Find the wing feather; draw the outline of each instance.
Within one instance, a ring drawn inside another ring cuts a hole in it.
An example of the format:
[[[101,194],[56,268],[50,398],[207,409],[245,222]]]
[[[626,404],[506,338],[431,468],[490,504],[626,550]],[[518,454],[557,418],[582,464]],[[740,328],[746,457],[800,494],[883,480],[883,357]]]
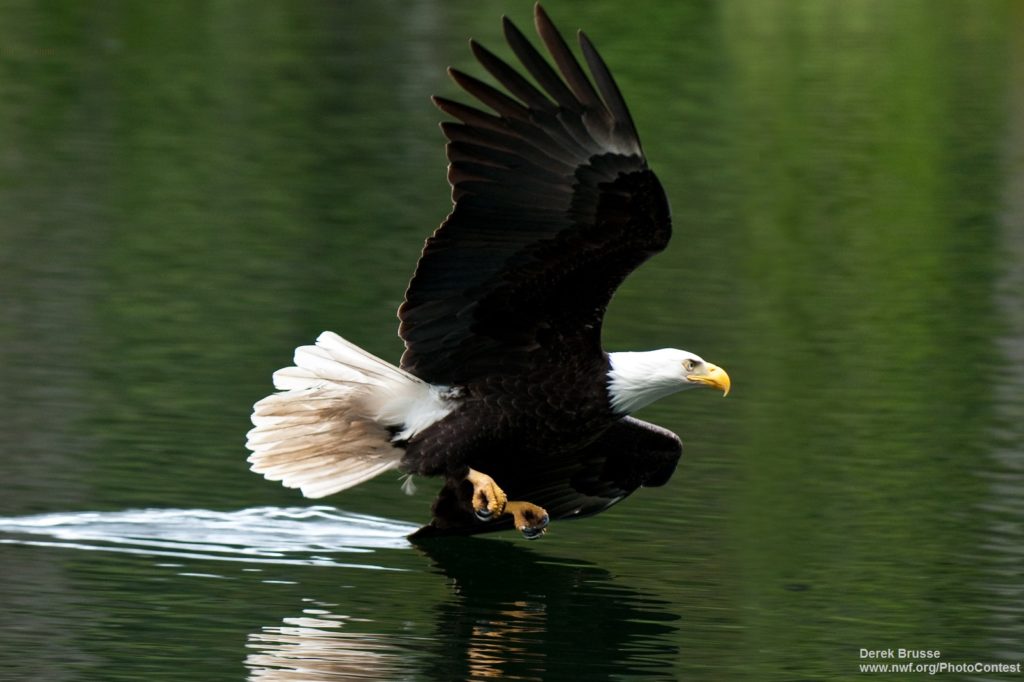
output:
[[[584,32],[580,31],[578,37],[581,48],[589,68],[601,93],[602,98],[610,111],[619,143],[628,143],[634,140],[639,147],[639,136],[637,132],[631,115],[619,89],[606,64],[590,40]]]
[[[474,40],[470,40],[470,44],[473,54],[485,69],[513,95],[523,102],[529,108],[541,111],[550,111],[554,109],[552,102],[525,78],[506,62],[495,55],[489,50]]]
[[[558,105],[570,111],[577,113],[581,113],[581,106],[563,80],[512,21],[503,16],[503,29],[506,40],[516,56],[525,68]]]
[[[503,20],[504,34],[514,55],[533,82],[511,64],[473,40],[471,50],[498,88],[458,69],[448,70],[455,82],[488,111],[441,97],[433,99],[439,108],[457,120],[443,123],[454,207],[440,228],[428,239],[400,310],[400,334],[406,345],[401,367],[430,382],[462,385],[482,376],[520,371],[524,366],[541,367],[567,354],[601,360],[600,330],[604,312],[616,288],[633,269],[666,246],[670,235],[669,207],[662,187],[647,165],[628,109],[610,73],[589,40],[580,33],[580,49],[594,82],[539,5],[534,18],[542,42],[554,61],[553,67],[508,18]]]
[[[587,113],[607,114],[607,109],[561,35],[555,27],[546,12],[538,4],[535,14],[535,22],[538,33],[555,61],[575,99]],[[607,117],[606,124],[610,122],[610,113]]]

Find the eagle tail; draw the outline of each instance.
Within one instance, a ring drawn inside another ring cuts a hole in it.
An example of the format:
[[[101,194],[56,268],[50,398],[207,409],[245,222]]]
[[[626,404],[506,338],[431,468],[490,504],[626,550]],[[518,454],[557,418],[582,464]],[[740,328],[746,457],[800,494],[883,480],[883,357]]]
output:
[[[394,443],[443,416],[451,409],[442,391],[330,332],[323,332],[314,345],[296,348],[293,366],[278,370],[272,377],[278,391],[255,403],[251,419],[254,426],[247,435],[251,470],[291,488],[299,488],[306,497],[319,498],[350,488],[389,470],[398,469],[404,450]]]

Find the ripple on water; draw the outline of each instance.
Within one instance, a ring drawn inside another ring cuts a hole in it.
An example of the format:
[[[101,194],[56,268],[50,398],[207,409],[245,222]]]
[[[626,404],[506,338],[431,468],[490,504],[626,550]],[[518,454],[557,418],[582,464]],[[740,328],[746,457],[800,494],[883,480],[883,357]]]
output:
[[[285,565],[345,566],[384,570],[402,570],[368,563],[340,562],[335,554],[369,554],[377,550],[406,548],[410,546],[405,537],[418,526],[384,518],[345,512],[326,506],[308,507],[260,507],[227,512],[198,509],[144,509],[107,512],[72,512],[0,518],[0,544],[15,544],[193,559],[200,559]]]

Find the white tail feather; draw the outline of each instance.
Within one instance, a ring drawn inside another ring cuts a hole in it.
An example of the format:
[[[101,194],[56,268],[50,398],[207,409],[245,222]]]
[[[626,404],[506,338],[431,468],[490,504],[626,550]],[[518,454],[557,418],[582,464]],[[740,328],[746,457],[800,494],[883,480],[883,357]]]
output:
[[[296,348],[293,365],[274,372],[274,386],[281,391],[255,403],[246,447],[253,451],[248,459],[254,472],[293,488],[299,488],[306,497],[316,498],[342,491],[399,466],[403,450],[393,445],[392,431],[398,430],[394,440],[407,439],[449,413],[454,406],[445,387],[433,386],[371,354],[329,331],[320,334],[315,345]]]

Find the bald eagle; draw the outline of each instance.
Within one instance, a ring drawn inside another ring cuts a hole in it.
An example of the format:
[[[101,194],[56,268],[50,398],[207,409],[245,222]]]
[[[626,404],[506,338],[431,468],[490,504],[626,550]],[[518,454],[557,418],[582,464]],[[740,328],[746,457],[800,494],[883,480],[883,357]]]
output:
[[[328,331],[295,351],[294,364],[272,375],[277,392],[255,403],[247,445],[252,470],[314,498],[337,493],[390,470],[445,480],[432,509],[432,521],[413,536],[477,533],[514,527],[530,539],[542,535],[550,521],[600,513],[641,487],[660,486],[671,477],[683,447],[672,432],[628,415],[661,397],[690,387],[715,387],[728,394],[730,380],[725,371],[684,349],[605,353],[600,342],[603,317],[615,289],[636,267],[666,247],[670,237],[670,208],[663,188],[647,164],[633,120],[607,67],[584,32],[577,36],[589,77],[540,5],[533,14],[538,35],[554,61],[554,68],[510,20],[503,18],[504,35],[512,51],[533,81],[475,41],[469,42],[474,56],[501,87],[495,87],[454,68],[448,72],[462,89],[490,111],[437,96],[432,101],[455,120],[443,122],[454,208],[426,243],[398,312],[405,349],[398,368]]]

